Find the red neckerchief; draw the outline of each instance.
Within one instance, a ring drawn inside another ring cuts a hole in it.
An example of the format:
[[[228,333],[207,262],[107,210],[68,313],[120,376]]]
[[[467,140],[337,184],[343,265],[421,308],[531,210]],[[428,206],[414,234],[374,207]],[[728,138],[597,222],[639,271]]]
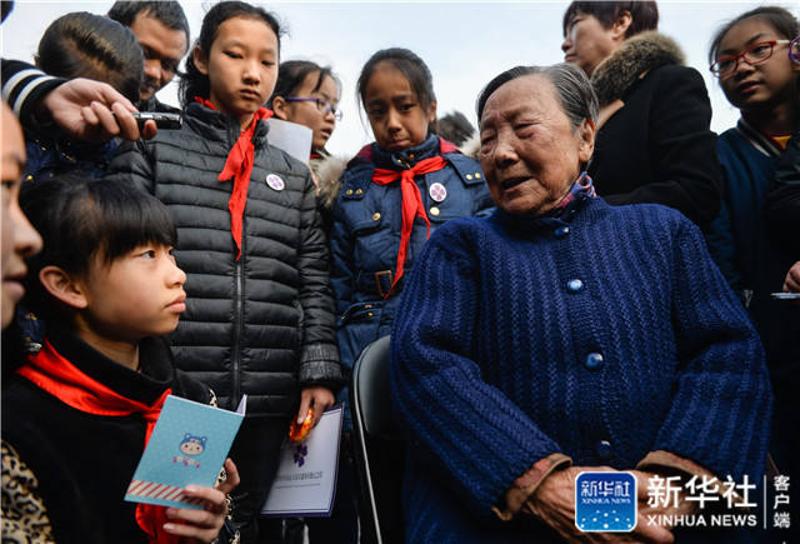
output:
[[[430,237],[430,222],[426,214],[419,189],[414,180],[416,176],[439,171],[447,165],[447,161],[442,156],[438,155],[418,162],[412,168],[400,171],[387,169],[375,168],[371,182],[381,185],[388,185],[399,179],[401,183],[402,209],[402,219],[400,243],[398,252],[395,276],[390,290],[383,298],[389,298],[393,293],[395,287],[403,275],[406,256],[415,218],[422,217],[427,227],[427,236]]]
[[[37,353],[28,356],[27,363],[16,371],[38,387],[71,407],[86,413],[104,416],[122,417],[140,413],[146,423],[145,446],[149,440],[167,396],[173,392],[169,387],[151,406],[125,397],[87,375],[56,351],[46,339],[43,348]],[[136,522],[147,535],[151,544],[179,544],[180,537],[163,532],[163,525],[168,522],[165,507],[139,503],[136,507]]]
[[[252,140],[258,122],[263,119],[269,119],[273,114],[272,110],[262,107],[255,112],[252,120],[248,127],[241,131],[238,139],[230,150],[223,169],[217,179],[221,182],[226,182],[233,178],[233,189],[228,203],[231,219],[231,232],[237,247],[237,261],[241,256],[243,217],[251,175],[253,169],[255,149]],[[194,101],[212,110],[217,109],[209,100],[196,96]]]

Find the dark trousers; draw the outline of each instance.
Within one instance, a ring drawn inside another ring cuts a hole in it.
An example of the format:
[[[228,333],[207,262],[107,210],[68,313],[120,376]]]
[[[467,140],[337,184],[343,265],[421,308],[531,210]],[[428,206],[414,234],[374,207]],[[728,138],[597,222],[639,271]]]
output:
[[[255,544],[280,542],[280,523],[273,520],[259,518],[261,508],[272,485],[278,466],[280,448],[288,432],[289,418],[246,417],[243,422],[231,450],[230,456],[237,466],[242,483],[232,492],[233,520],[241,535],[241,544]]]

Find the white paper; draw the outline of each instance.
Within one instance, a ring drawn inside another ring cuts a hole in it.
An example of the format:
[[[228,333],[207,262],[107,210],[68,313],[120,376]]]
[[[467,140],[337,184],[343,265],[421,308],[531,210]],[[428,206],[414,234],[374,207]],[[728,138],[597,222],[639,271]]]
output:
[[[280,461],[275,480],[262,510],[262,515],[283,517],[314,516],[329,517],[332,509],[337,477],[339,448],[343,412],[341,406],[324,413],[306,441],[298,445],[287,440],[282,447]]]
[[[307,165],[310,157],[313,135],[313,131],[306,126],[286,121],[272,117],[267,122],[269,126],[268,138],[269,144],[279,148],[287,152],[288,154]]]

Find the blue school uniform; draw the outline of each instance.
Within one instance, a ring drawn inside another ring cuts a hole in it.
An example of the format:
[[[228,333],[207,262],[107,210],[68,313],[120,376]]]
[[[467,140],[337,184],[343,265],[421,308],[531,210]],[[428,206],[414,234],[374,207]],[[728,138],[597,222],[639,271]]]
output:
[[[398,305],[404,279],[410,274],[416,257],[427,240],[427,225],[419,216],[414,223],[404,265],[404,274],[393,290],[402,226],[402,198],[400,181],[378,186],[372,179],[376,168],[400,171],[411,168],[419,162],[439,154],[447,163],[443,169],[415,177],[432,233],[442,224],[453,218],[480,214],[493,206],[481,168],[477,161],[460,153],[454,145],[432,134],[421,145],[398,152],[387,152],[374,143],[365,147],[348,164],[334,209],[331,239],[332,270],[331,277],[337,304],[337,337],[342,364],[349,370],[364,347],[381,336],[389,334]]]

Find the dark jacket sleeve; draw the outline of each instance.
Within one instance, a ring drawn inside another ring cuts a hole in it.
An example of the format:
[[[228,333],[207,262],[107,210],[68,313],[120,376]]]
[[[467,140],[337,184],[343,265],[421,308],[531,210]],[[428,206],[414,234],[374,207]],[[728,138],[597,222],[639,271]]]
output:
[[[67,80],[50,76],[33,66],[21,61],[2,59],[0,63],[2,67],[2,95],[3,99],[20,119],[23,125],[29,128],[31,124],[35,124],[34,110],[44,96]]]
[[[340,199],[336,199],[333,210],[333,222],[330,241],[331,255],[331,283],[335,294],[337,316],[341,316],[352,303],[354,288],[355,276],[353,252],[353,241],[347,225]]]
[[[774,186],[767,195],[765,203],[765,214],[771,233],[789,252],[793,252],[796,258],[800,260],[800,205],[800,130],[792,138],[777,163]]]
[[[149,147],[140,140],[136,142],[125,141],[119,146],[115,155],[110,164],[106,178],[132,183],[140,189],[151,194],[155,193],[155,171],[153,166],[155,161],[152,155],[155,151],[155,147]]]
[[[720,206],[722,175],[716,152],[716,136],[710,129],[712,111],[707,91],[702,77],[696,70],[682,66],[665,66],[652,71],[648,77],[659,78],[654,90],[650,115],[649,140],[649,154],[654,182],[646,184],[629,193],[605,196],[608,202],[614,204],[645,203],[659,203],[677,209],[704,229],[717,214]]]
[[[298,376],[301,387],[320,385],[335,389],[342,385],[343,380],[335,338],[335,323],[334,302],[329,279],[329,262],[325,235],[322,227],[315,194],[315,187],[309,173],[306,177],[302,209],[300,245],[298,249],[298,267],[301,279],[300,298],[303,314],[303,342]]]

